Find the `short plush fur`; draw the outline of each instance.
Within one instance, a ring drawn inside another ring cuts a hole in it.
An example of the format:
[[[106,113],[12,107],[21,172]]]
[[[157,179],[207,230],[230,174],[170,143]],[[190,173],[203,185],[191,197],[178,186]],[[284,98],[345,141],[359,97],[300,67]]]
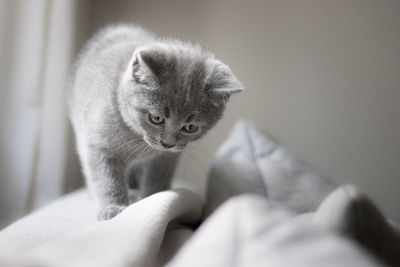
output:
[[[70,100],[70,116],[76,136],[78,153],[89,188],[100,206],[99,219],[104,220],[114,217],[129,204],[128,185],[136,187],[138,192],[133,199],[138,200],[157,192],[168,189],[179,155],[188,143],[198,139],[214,126],[221,117],[226,103],[230,95],[242,90],[242,86],[229,68],[210,53],[204,51],[197,45],[170,39],[160,39],[136,26],[119,25],[105,28],[95,35],[88,43],[81,53],[73,75],[73,83]]]

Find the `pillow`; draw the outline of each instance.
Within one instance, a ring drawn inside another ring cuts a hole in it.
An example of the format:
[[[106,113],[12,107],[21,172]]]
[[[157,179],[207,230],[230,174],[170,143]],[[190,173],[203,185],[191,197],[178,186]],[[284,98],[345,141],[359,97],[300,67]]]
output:
[[[208,177],[206,207],[206,216],[211,213],[224,202],[234,196],[249,193],[254,193],[265,197],[269,204],[276,204],[280,208],[289,209],[292,213],[299,214],[295,220],[297,224],[312,224],[351,239],[375,256],[391,266],[400,266],[400,231],[393,223],[387,222],[377,207],[363,194],[355,186],[342,186],[335,190],[336,186],[311,168],[294,157],[284,148],[275,142],[249,122],[239,122],[235,126],[227,139],[217,152],[215,159],[212,163]]]
[[[331,182],[324,178],[315,170],[293,157],[288,151],[250,123],[242,121],[237,123],[226,140],[219,149],[214,160],[211,165],[207,183],[206,210],[207,216],[226,200],[231,197],[245,193],[253,193],[266,196],[270,202],[275,202],[298,214],[306,212],[315,211],[321,202],[335,187]]]

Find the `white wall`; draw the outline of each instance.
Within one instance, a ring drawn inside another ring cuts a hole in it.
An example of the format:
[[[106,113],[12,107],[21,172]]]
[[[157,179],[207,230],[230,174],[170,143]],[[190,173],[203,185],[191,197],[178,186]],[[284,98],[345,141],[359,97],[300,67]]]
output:
[[[217,146],[222,142],[237,118],[249,118],[273,134],[296,155],[339,182],[351,182],[360,186],[393,218],[400,222],[399,195],[400,177],[400,1],[390,0],[305,0],[239,1],[221,0],[195,1],[181,0],[157,1],[153,0],[139,1],[120,1],[92,0],[91,22],[93,31],[110,22],[126,21],[138,23],[159,34],[198,41],[230,65],[234,71],[247,87],[247,92],[232,99],[223,121],[203,140],[196,146],[205,151],[196,153],[204,168],[195,160],[183,161],[178,173],[201,184],[204,180],[206,167]]]

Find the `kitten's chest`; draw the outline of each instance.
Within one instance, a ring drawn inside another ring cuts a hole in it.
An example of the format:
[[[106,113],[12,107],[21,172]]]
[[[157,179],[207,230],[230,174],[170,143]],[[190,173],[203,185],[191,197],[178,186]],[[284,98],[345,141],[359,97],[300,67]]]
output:
[[[153,148],[149,147],[145,141],[140,141],[140,143],[137,143],[133,145],[129,146],[126,147],[125,155],[125,161],[130,163],[135,162],[139,163],[139,162],[143,161],[147,161],[152,159],[160,154],[160,151],[156,150]]]
[[[148,160],[159,155],[160,152],[148,146],[146,142],[139,136],[132,135],[130,136],[120,136],[115,140],[110,142],[109,145],[110,152],[120,159],[120,160],[129,164],[133,162],[147,161]]]
[[[146,160],[159,154],[159,151],[149,147],[140,134],[137,133],[128,128],[115,113],[110,112],[105,117],[103,126],[101,133],[102,138],[102,143],[105,144],[107,151],[113,158],[117,158],[119,161],[129,163],[133,161],[137,161]]]

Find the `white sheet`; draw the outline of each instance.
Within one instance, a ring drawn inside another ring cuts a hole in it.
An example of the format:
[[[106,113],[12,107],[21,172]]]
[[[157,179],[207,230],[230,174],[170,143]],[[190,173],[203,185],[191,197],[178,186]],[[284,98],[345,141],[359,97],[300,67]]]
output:
[[[200,223],[202,203],[196,195],[187,190],[177,190],[158,193],[130,206],[122,213],[110,221],[102,222],[95,222],[95,210],[93,204],[84,191],[79,192],[65,198],[40,211],[29,216],[0,232],[0,249],[1,253],[0,266],[34,266],[115,267],[134,266],[140,267],[163,266],[192,235],[191,225]],[[255,195],[245,195],[228,200],[205,222],[168,265],[170,267],[204,266],[211,267],[251,266],[298,267],[350,266],[355,267],[381,267],[353,243],[319,227],[306,216],[296,216],[288,211],[268,202],[265,198]]]
[[[359,198],[349,198],[339,190],[328,199],[330,204],[321,206],[327,208],[317,211],[316,215],[297,215],[310,211],[315,211],[325,197],[334,187],[317,173],[295,159],[284,149],[270,140],[249,124],[241,123],[235,129],[218,153],[211,170],[207,201],[207,215],[214,211],[193,236],[193,225],[199,224],[202,219],[203,204],[197,195],[188,190],[182,189],[157,193],[131,206],[111,221],[96,222],[96,207],[85,191],[80,191],[65,197],[11,225],[0,233],[0,266],[78,266],[115,267],[134,266],[143,267],[162,266],[172,258],[169,267],[203,266],[228,267],[234,266],[313,267],[333,266],[372,267],[382,266],[365,253],[354,243],[342,236],[343,231],[337,231],[336,226],[346,225],[347,212],[357,213],[366,209],[353,209],[354,203],[358,203]],[[244,193],[248,195],[236,197],[220,205],[230,197]],[[331,226],[332,218],[343,218]],[[329,213],[336,210],[336,214]]]
[[[371,258],[354,244],[348,240],[338,236],[331,232],[323,230],[313,223],[309,216],[295,216],[291,213],[269,203],[265,198],[255,195],[245,195],[232,198],[220,207],[199,229],[168,266],[173,267],[228,267],[232,266],[243,267],[249,266],[254,267],[262,266],[283,267],[372,267],[382,266]]]
[[[34,262],[39,266],[66,266],[87,267],[94,266],[98,267],[139,266],[160,266],[170,259],[192,233],[191,225],[199,223],[201,217],[202,201],[194,194],[187,190],[182,190],[169,191],[158,193],[132,205],[112,220],[101,222],[95,220],[96,208],[84,190],[62,199],[51,205],[23,219],[0,232],[0,255],[8,255],[9,266],[12,262],[17,266],[24,264],[31,266]]]

